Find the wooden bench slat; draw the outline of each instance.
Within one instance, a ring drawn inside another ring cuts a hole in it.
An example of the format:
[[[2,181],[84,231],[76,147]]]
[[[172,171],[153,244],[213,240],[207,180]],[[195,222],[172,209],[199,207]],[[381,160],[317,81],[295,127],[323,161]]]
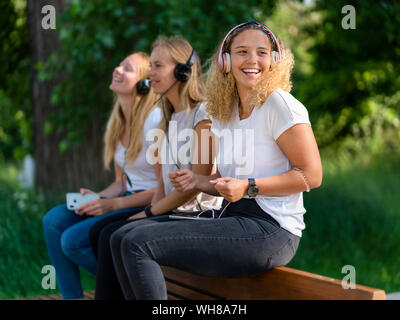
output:
[[[175,296],[172,294],[168,293],[167,299],[170,300],[183,300],[182,298]]]
[[[356,285],[356,289],[342,289],[342,281],[319,275],[286,267],[278,267],[265,272],[261,274],[246,278],[215,278],[196,275],[169,267],[162,267],[165,277],[186,286],[200,289],[211,294],[229,299],[245,300],[248,299],[283,299],[290,300],[294,299],[298,300],[305,299],[309,300],[328,299],[332,299],[345,300],[350,299],[373,300],[378,299],[382,300],[386,299],[385,291],[360,285]]]
[[[94,300],[95,292],[95,290],[90,290],[92,291],[85,291],[84,294],[84,300]]]
[[[217,298],[216,297],[200,292],[197,290],[191,288],[185,287],[179,284],[171,282],[166,279],[167,289],[168,293],[182,297],[186,299],[197,300],[214,300]]]

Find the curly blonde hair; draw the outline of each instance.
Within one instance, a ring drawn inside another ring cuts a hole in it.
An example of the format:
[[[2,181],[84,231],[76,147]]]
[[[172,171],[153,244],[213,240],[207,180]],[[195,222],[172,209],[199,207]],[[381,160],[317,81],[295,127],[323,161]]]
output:
[[[224,122],[228,122],[232,116],[232,110],[240,99],[238,93],[235,80],[232,73],[225,74],[218,68],[218,59],[219,47],[211,59],[211,63],[206,75],[206,85],[207,99],[208,103],[206,109],[210,116],[217,120]],[[292,85],[290,78],[292,70],[294,66],[294,59],[293,55],[280,39],[277,38],[281,49],[281,61],[271,64],[271,68],[256,85],[249,92],[246,98],[246,102],[259,108],[267,100],[268,96],[279,88],[284,90],[290,92]],[[262,30],[254,25],[249,25],[238,29],[226,38],[222,52],[230,52],[232,42],[235,37],[243,31],[252,29],[257,30]],[[272,42],[270,47],[274,48]]]

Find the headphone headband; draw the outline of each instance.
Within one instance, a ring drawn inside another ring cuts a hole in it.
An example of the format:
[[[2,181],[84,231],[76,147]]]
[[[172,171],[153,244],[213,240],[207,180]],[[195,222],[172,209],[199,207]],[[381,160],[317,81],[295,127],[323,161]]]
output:
[[[186,63],[187,66],[190,67],[194,64],[197,58],[197,54],[196,50],[192,49],[192,52],[189,58]]]
[[[276,61],[280,61],[281,57],[281,49],[276,37],[275,36],[270,29],[258,22],[254,21],[252,21],[248,22],[242,23],[236,26],[229,31],[224,38],[219,49],[218,58],[218,64],[220,69],[224,72],[225,68],[225,65],[223,57],[223,48],[228,37],[235,31],[249,25],[254,25],[258,27],[265,33],[266,33],[271,42],[275,45],[278,51],[276,57],[275,56]]]

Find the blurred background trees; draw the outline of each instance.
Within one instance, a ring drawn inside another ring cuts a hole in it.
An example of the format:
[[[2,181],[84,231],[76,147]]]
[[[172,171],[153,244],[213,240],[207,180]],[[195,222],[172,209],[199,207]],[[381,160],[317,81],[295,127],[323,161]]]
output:
[[[113,177],[102,169],[102,138],[113,97],[108,87],[113,68],[129,53],[140,50],[150,52],[152,43],[157,36],[178,34],[187,38],[199,52],[205,70],[207,60],[215,50],[226,31],[240,22],[254,19],[262,21],[283,39],[295,54],[296,64],[293,76],[293,93],[308,109],[320,148],[334,153],[345,147],[352,152],[366,150],[361,141],[368,141],[371,151],[379,153],[383,147],[395,152],[399,140],[400,64],[400,12],[398,3],[389,0],[337,1],[318,0],[314,1],[242,1],[238,2],[193,0],[188,1],[168,0],[150,1],[142,0],[103,0],[85,1],[75,0],[39,1],[14,0],[1,3],[1,69],[2,73],[0,95],[0,145],[2,157],[7,160],[20,160],[27,154],[32,154],[36,161],[36,186],[56,191],[62,189],[75,189],[81,186],[101,186]],[[42,7],[46,4],[54,4],[57,14],[57,30],[41,29]],[[356,29],[342,29],[342,7],[349,4],[354,6],[356,15]]]
[[[31,128],[32,114],[30,99],[30,90],[28,36],[28,32],[25,8],[27,4],[23,1],[1,1],[0,6],[0,87],[0,157],[8,160],[19,159],[23,158],[26,154],[33,152],[31,136],[32,136]]]
[[[223,1],[155,1],[151,3],[147,1],[110,0],[82,1],[59,1],[57,11],[57,30],[40,30],[40,20],[36,14],[45,1],[28,2],[28,14],[33,22],[28,25],[31,35],[32,80],[41,90],[32,89],[32,93],[40,93],[51,87],[50,95],[33,99],[33,118],[34,156],[36,160],[36,186],[55,191],[66,188],[75,189],[81,186],[92,186],[97,187],[110,181],[112,177],[102,169],[102,140],[105,122],[109,115],[113,96],[108,88],[113,69],[127,55],[135,51],[143,51],[150,52],[152,42],[160,35],[168,36],[178,34],[187,38],[198,51],[204,62],[215,49],[227,26],[251,19],[264,6],[272,7],[273,1],[265,1],[260,6],[249,0],[228,5]],[[51,37],[55,40],[51,43],[60,48],[54,49],[50,46],[44,49],[39,39],[47,39]],[[38,47],[46,55],[36,60],[35,51]],[[60,13],[63,4],[67,9]]]
[[[398,2],[392,1],[333,1],[321,0],[316,1],[312,11],[320,14],[322,18],[321,23],[307,26],[305,31],[315,42],[310,49],[310,53],[313,57],[313,74],[306,81],[299,83],[299,98],[308,105],[313,122],[317,124],[317,133],[320,147],[337,146],[343,142],[342,138],[350,135],[356,138],[368,135],[379,124],[382,128],[394,126],[398,126],[398,115],[400,111],[400,36],[399,28],[400,24],[400,7]],[[356,29],[345,29],[340,26],[344,15],[340,9],[349,4],[354,6],[356,14]]]

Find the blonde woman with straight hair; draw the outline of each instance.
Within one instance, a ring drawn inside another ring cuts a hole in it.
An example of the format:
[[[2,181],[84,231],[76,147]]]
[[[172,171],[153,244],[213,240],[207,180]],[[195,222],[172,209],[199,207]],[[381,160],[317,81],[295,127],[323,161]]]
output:
[[[115,93],[116,99],[109,119],[104,137],[104,165],[108,170],[113,162],[115,173],[115,181],[102,191],[98,192],[99,199],[87,203],[74,212],[67,209],[66,205],[60,205],[50,210],[43,219],[45,237],[50,258],[56,270],[58,281],[63,299],[78,299],[83,297],[79,271],[79,265],[92,274],[97,274],[97,261],[89,240],[89,231],[96,222],[106,217],[112,217],[116,219],[125,214],[131,215],[140,211],[151,202],[157,186],[157,180],[156,167],[146,162],[146,153],[148,145],[144,136],[144,132],[158,127],[162,118],[162,113],[160,108],[155,107],[156,96],[143,79],[148,78],[149,62],[149,56],[141,51],[128,56],[114,70],[109,88]],[[88,189],[80,188],[81,194],[96,193]]]
[[[175,190],[168,175],[180,168],[185,168],[201,175],[207,175],[211,174],[213,167],[211,148],[212,144],[203,142],[200,135],[209,133],[211,125],[210,119],[205,111],[205,89],[202,78],[201,64],[197,54],[188,41],[180,37],[171,37],[169,38],[162,38],[154,42],[151,55],[149,75],[154,92],[161,95],[160,102],[164,115],[160,128],[163,133],[158,145],[158,160],[160,164],[161,174],[156,192],[150,205],[143,211],[123,221],[106,224],[106,220],[100,221],[94,225],[90,233],[92,244],[98,250],[98,257],[99,271],[96,277],[96,290],[95,299],[122,299],[126,297],[120,286],[129,284],[123,279],[119,280],[114,268],[113,257],[111,256],[110,239],[116,229],[119,236],[129,231],[131,225],[137,222],[160,221],[168,220],[171,210],[190,212],[218,206],[217,197],[206,195],[195,189],[185,192]],[[189,144],[191,152],[188,161],[183,161],[179,154],[179,150]],[[193,135],[188,142],[179,138],[188,131]]]
[[[149,221],[145,224],[136,224],[119,242],[119,247],[113,243],[114,234],[111,239],[112,254],[120,261],[114,261],[120,279],[126,279],[126,297],[132,299],[167,299],[166,285],[161,266],[165,265],[196,274],[212,277],[236,278],[250,276],[287,263],[295,256],[304,227],[303,216],[305,212],[302,193],[320,185],[322,180],[322,169],[317,145],[310,124],[306,108],[288,92],[291,88],[290,75],[293,65],[293,56],[266,26],[254,21],[240,24],[228,32],[213,57],[207,80],[207,109],[212,118],[212,131],[219,140],[219,154],[216,174],[206,176],[185,168],[170,173],[172,184],[179,192],[200,191],[215,195],[219,194],[225,198],[221,210],[214,215],[204,215],[206,219],[163,222]],[[242,157],[232,159],[232,155],[242,155]]]

